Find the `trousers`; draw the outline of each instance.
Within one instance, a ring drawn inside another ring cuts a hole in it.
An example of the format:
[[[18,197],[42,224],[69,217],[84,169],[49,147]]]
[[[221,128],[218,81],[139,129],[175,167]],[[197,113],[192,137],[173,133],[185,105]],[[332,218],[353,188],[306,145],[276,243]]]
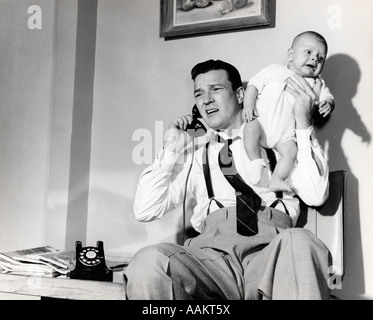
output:
[[[221,208],[209,214],[204,223],[201,234],[194,238],[187,239],[183,245],[172,243],[163,243],[151,245],[141,249],[135,254],[125,272],[127,298],[137,300],[210,300],[217,299],[240,300],[301,300],[314,300],[329,299],[331,291],[328,287],[329,269],[331,262],[331,256],[326,246],[311,232],[302,228],[293,228],[291,218],[286,214],[274,208],[262,207],[258,214],[258,233],[250,237],[242,236],[236,233],[236,207]]]

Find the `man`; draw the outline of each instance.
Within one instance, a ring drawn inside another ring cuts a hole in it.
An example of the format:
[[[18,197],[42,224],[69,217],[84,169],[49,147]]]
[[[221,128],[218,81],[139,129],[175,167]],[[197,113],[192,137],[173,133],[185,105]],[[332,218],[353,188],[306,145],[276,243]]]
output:
[[[128,299],[329,299],[327,282],[330,256],[326,246],[310,232],[300,228],[293,228],[299,214],[299,202],[292,192],[284,193],[280,199],[267,188],[271,173],[269,164],[260,183],[251,187],[247,209],[242,219],[238,204],[242,195],[229,181],[229,169],[225,168],[219,152],[225,147],[224,141],[230,140],[230,149],[235,167],[232,172],[238,172],[242,180],[248,185],[247,175],[250,169],[250,162],[244,150],[243,139],[242,135],[244,123],[241,116],[244,91],[240,75],[235,67],[223,61],[210,60],[197,64],[192,70],[195,102],[202,117],[210,128],[205,137],[209,142],[189,145],[193,138],[185,131],[193,118],[189,115],[183,116],[172,122],[165,136],[164,146],[154,163],[143,172],[139,180],[134,206],[136,218],[140,221],[150,221],[159,218],[183,202],[185,190],[185,183],[188,176],[188,192],[194,196],[197,202],[191,222],[200,235],[192,239],[188,239],[183,246],[171,243],[156,244],[141,249],[134,257],[126,271]],[[301,76],[298,80],[302,87],[289,78],[287,90],[295,99],[294,115],[296,120],[296,135],[298,146],[297,162],[288,181],[295,193],[309,205],[321,205],[328,197],[328,165],[314,135],[311,119],[316,95]],[[236,228],[243,223],[246,234],[238,233]],[[256,217],[247,224],[241,222],[247,217]],[[268,161],[265,150],[262,157]]]

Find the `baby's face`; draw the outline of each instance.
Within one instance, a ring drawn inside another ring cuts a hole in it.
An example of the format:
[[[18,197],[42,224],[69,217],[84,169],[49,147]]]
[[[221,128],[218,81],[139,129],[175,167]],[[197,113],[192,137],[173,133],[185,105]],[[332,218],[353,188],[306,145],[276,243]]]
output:
[[[315,38],[313,35],[304,35],[294,43],[293,48],[289,50],[289,68],[304,77],[312,77],[314,78],[319,76],[323,68],[326,59],[327,51],[325,44]]]

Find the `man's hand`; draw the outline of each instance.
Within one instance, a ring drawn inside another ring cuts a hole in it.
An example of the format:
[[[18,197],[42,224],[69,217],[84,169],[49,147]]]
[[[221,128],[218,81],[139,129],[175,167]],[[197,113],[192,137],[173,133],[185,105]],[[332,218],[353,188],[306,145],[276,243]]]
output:
[[[311,126],[312,122],[311,121],[312,116],[315,106],[316,99],[316,95],[311,87],[305,79],[299,75],[294,76],[299,83],[290,78],[288,79],[288,83],[285,88],[286,92],[290,93],[295,99],[294,113],[296,125],[296,129],[305,129]]]
[[[164,148],[172,152],[180,153],[186,145],[190,143],[193,138],[192,136],[188,134],[186,130],[188,125],[192,122],[192,115],[186,115],[178,118],[171,123],[165,134],[164,139]]]

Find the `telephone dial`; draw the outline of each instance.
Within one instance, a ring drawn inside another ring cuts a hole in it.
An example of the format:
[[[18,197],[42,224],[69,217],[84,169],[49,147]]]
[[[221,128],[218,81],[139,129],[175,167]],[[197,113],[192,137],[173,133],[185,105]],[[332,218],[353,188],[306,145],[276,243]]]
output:
[[[196,137],[203,136],[206,132],[207,131],[205,127],[202,123],[198,118],[202,118],[198,109],[196,105],[194,105],[192,109],[192,116],[193,120],[192,121],[187,127],[187,131],[191,136]]]
[[[113,282],[113,271],[106,266],[103,243],[102,241],[97,241],[96,247],[90,246],[86,247],[82,247],[82,241],[76,241],[76,260],[75,269],[70,272],[70,279],[80,279],[91,280],[108,281]]]

